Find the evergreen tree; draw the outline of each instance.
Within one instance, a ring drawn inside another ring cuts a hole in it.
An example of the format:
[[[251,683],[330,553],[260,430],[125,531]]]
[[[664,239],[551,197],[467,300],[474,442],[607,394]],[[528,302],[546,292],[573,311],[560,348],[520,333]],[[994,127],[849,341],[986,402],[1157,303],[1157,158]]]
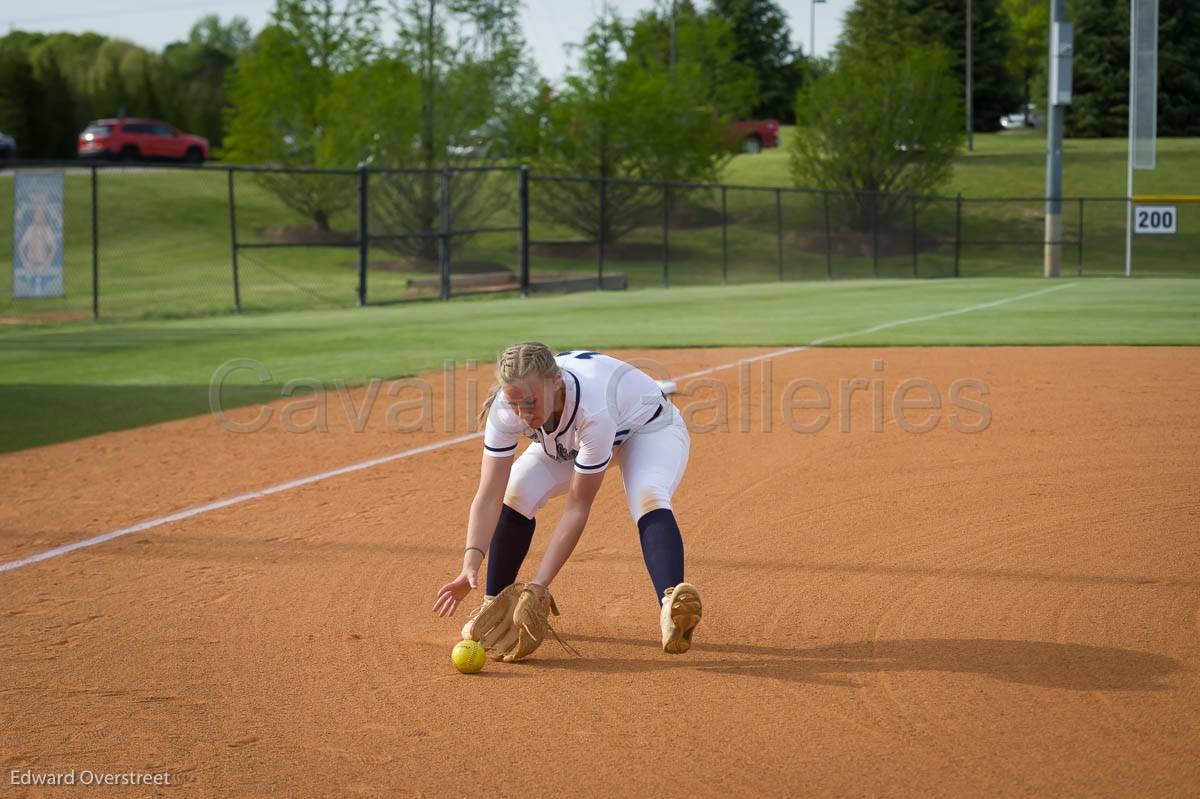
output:
[[[735,60],[753,70],[758,79],[758,99],[750,114],[756,118],[773,118],[789,124],[795,121],[794,112],[795,94],[804,81],[804,61],[799,49],[792,47],[786,14],[774,0],[713,0],[708,13],[728,23],[735,45]]]
[[[1159,136],[1200,136],[1200,5],[1193,0],[1160,0],[1159,39],[1159,74],[1157,111]]]
[[[1072,102],[1066,113],[1066,135],[1074,137],[1124,136],[1128,133],[1129,74],[1129,0],[1076,0],[1068,4],[1067,17],[1075,25],[1072,85]]]
[[[1073,100],[1066,113],[1067,135],[1086,137],[1124,137],[1128,132],[1130,20],[1128,0],[1068,0],[1066,17],[1075,23],[1075,44],[1073,70]],[[1159,0],[1157,131],[1159,136],[1200,136],[1200,6],[1190,0]]]

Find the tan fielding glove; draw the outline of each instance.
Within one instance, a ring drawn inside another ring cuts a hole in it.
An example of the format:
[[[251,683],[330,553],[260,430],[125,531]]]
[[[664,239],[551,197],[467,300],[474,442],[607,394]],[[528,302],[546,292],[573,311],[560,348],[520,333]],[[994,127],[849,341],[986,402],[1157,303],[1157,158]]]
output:
[[[531,582],[513,584],[504,589],[480,614],[470,630],[471,639],[480,641],[491,657],[509,662],[518,660],[534,652],[550,632],[567,650],[579,654],[559,639],[549,624],[550,613],[557,616],[559,612],[552,596],[545,586]]]

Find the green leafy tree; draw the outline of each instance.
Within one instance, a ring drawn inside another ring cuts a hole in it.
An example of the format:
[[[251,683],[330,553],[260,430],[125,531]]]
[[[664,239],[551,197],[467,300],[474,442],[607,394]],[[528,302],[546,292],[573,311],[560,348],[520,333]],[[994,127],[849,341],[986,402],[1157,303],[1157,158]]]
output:
[[[46,34],[15,31],[0,38],[0,129],[16,138],[20,155],[31,158],[71,158],[76,152],[76,136],[88,119],[90,108],[87,81],[88,63],[80,63],[80,52],[89,57],[102,39],[94,35]]]
[[[92,110],[102,116],[147,116],[156,118],[166,116],[166,102],[171,93],[169,78],[161,57],[130,42],[118,39],[106,39],[97,50],[89,72]]]
[[[954,55],[949,67],[958,80],[961,93],[965,84],[965,52],[966,20],[964,0],[859,0],[847,13],[839,49],[840,58],[870,60],[883,48],[912,44],[941,47]],[[1001,7],[1001,0],[973,0],[972,88],[975,129],[981,131],[997,130],[1001,116],[1012,112],[1020,102],[1022,93],[1019,82],[1013,79],[1009,67],[1013,39],[1008,16]]]
[[[79,115],[85,123],[89,118],[101,113],[90,100],[93,93],[92,73],[100,48],[107,42],[108,38],[92,33],[79,34],[57,33],[43,37],[29,54],[36,73],[45,68],[53,61],[56,69],[67,83],[72,93],[80,101]]]
[[[632,23],[621,69],[628,75],[640,74],[643,81],[650,75],[647,91],[656,91],[655,82],[665,80],[669,87],[667,92],[677,104],[670,114],[679,116],[675,122],[664,120],[659,124],[683,124],[673,134],[693,145],[685,150],[677,147],[678,141],[663,140],[664,145],[656,157],[658,175],[670,180],[685,181],[718,179],[711,166],[724,162],[719,146],[738,147],[738,138],[726,125],[730,120],[746,118],[757,101],[759,80],[753,69],[737,60],[737,45],[728,21],[714,14],[700,14],[689,0],[675,3],[674,42],[672,36],[671,2],[659,0],[658,6],[639,15]],[[672,215],[691,200],[702,201],[695,191],[674,189],[667,193]],[[715,148],[711,139],[713,128],[724,129],[720,143]],[[697,105],[684,107],[689,100]]]
[[[40,131],[37,142],[32,142],[39,152],[61,158],[73,157],[76,152],[78,134],[96,113],[91,88],[91,71],[97,52],[106,40],[95,34],[53,34],[39,39],[29,50],[29,58],[35,80],[43,97],[38,106],[42,115],[38,127]]]
[[[33,158],[54,157],[59,155],[52,146],[52,134],[48,134],[47,95],[41,83],[36,79],[30,59],[30,50],[42,37],[37,34],[15,32],[0,39],[0,130],[16,138],[20,156]]]
[[[203,19],[194,26],[187,42],[170,45],[162,56],[131,43],[94,34],[33,34],[16,31],[0,39],[0,121],[17,135],[22,154],[33,157],[69,158],[75,155],[77,135],[91,119],[124,115],[160,117],[183,127],[211,136],[212,125],[202,120],[220,120],[225,72],[237,48],[243,47],[250,37],[246,20],[235,19],[230,25],[222,25],[216,17]],[[211,91],[197,93],[194,81],[200,76]]]
[[[224,157],[234,161],[304,167],[345,167],[350,157],[329,144],[330,132],[349,121],[337,117],[330,102],[339,78],[368,63],[378,48],[378,11],[371,0],[277,0],[271,23],[258,36],[253,46],[238,59],[229,88],[230,110],[227,118]],[[347,177],[279,172],[258,174],[258,179],[284,203],[311,220],[319,230],[328,230],[331,215],[350,206],[356,197],[355,182]]]
[[[579,50],[580,64],[566,79],[560,93],[549,102],[535,166],[540,173],[606,178],[630,178],[655,181],[671,180],[696,182],[716,180],[730,153],[721,141],[727,122],[708,105],[707,76],[700,62],[679,60],[674,68],[629,57],[633,31],[615,15],[595,21]],[[539,183],[534,199],[541,215],[596,240],[614,242],[642,223],[650,209],[661,207],[662,188],[617,182],[572,181]]]
[[[210,14],[200,18],[190,29],[186,43],[193,51],[208,50],[219,52],[231,61],[248,48],[253,40],[253,34],[248,21],[245,17],[233,16],[228,23],[223,23],[218,15]]]
[[[226,75],[242,52],[248,49],[253,39],[247,19],[234,16],[227,25],[216,15],[208,15],[197,21],[192,27],[186,40],[168,44],[163,52],[163,59],[167,67],[173,87],[170,120],[189,131],[206,137],[214,148],[222,147],[226,99]]]
[[[513,119],[527,99],[534,81],[533,68],[525,54],[517,0],[410,0],[393,5],[393,18],[399,33],[397,44],[389,58],[358,78],[359,91],[381,81],[391,85],[359,103],[359,126],[373,131],[369,139],[359,139],[359,151],[376,166],[416,168],[421,172],[381,175],[371,184],[372,229],[409,232],[439,229],[442,197],[440,168],[493,166],[511,154]],[[454,171],[448,197],[451,225],[457,229],[481,227],[503,207],[499,176],[483,171]],[[381,241],[380,246],[430,262],[438,256],[438,241],[431,237]],[[460,246],[470,237],[458,234],[453,241]]]
[[[409,0],[402,6],[396,5],[394,18],[399,30],[397,56],[420,80],[421,100],[420,109],[421,129],[419,145],[412,158],[421,166],[432,167],[454,164],[467,134],[493,121],[507,122],[512,109],[528,98],[537,76],[525,53],[525,42],[519,26],[519,0]]]
[[[323,145],[349,163],[365,163],[374,167],[411,167],[415,165],[416,142],[419,136],[421,91],[419,78],[406,63],[392,55],[385,55],[355,69],[335,77],[332,91],[321,107],[326,115],[341,122],[330,127],[323,137]]]
[[[512,105],[506,119],[506,132],[509,146],[508,154],[512,162],[527,163],[536,159],[544,137],[543,133],[548,120],[549,110],[554,99],[557,95],[553,85],[543,78],[538,77],[533,80],[533,89]]]
[[[759,77],[752,67],[738,60],[737,42],[728,21],[715,14],[700,14],[690,0],[677,2],[675,24],[674,63],[696,71],[697,88],[720,114],[732,120],[748,116],[758,100]],[[669,71],[672,66],[671,4],[666,0],[660,0],[657,8],[642,13],[633,23],[626,57],[643,69],[652,72]]]
[[[953,159],[964,139],[959,90],[949,68],[953,58],[943,49],[927,47],[890,47],[878,52],[873,60],[840,58],[833,71],[815,81],[798,96],[796,112],[799,128],[790,145],[790,169],[796,186],[840,190],[830,201],[839,207],[838,217],[855,230],[869,230],[876,218],[884,225],[906,206],[905,194],[931,194],[950,178]]]
[[[712,0],[708,14],[727,23],[735,44],[735,60],[751,70],[757,77],[757,100],[750,112],[755,118],[774,118],[786,123],[793,123],[793,105],[796,92],[804,82],[804,59],[798,48],[793,48],[786,14],[775,0]]]

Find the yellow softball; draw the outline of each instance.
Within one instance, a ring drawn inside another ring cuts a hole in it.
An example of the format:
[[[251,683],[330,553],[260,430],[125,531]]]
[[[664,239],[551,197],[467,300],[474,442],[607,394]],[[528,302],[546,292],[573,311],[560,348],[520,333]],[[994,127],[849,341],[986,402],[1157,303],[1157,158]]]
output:
[[[466,674],[473,674],[482,670],[486,662],[486,654],[484,648],[480,642],[468,639],[460,642],[453,647],[451,659],[454,665],[459,672]]]

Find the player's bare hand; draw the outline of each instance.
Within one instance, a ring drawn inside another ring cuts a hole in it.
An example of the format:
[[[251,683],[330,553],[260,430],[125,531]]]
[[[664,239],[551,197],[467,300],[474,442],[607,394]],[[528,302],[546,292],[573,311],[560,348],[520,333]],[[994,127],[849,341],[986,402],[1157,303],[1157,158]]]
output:
[[[477,587],[477,577],[475,571],[464,571],[456,578],[442,587],[439,591],[433,607],[435,614],[439,616],[448,616],[454,613],[457,607],[470,592]]]

